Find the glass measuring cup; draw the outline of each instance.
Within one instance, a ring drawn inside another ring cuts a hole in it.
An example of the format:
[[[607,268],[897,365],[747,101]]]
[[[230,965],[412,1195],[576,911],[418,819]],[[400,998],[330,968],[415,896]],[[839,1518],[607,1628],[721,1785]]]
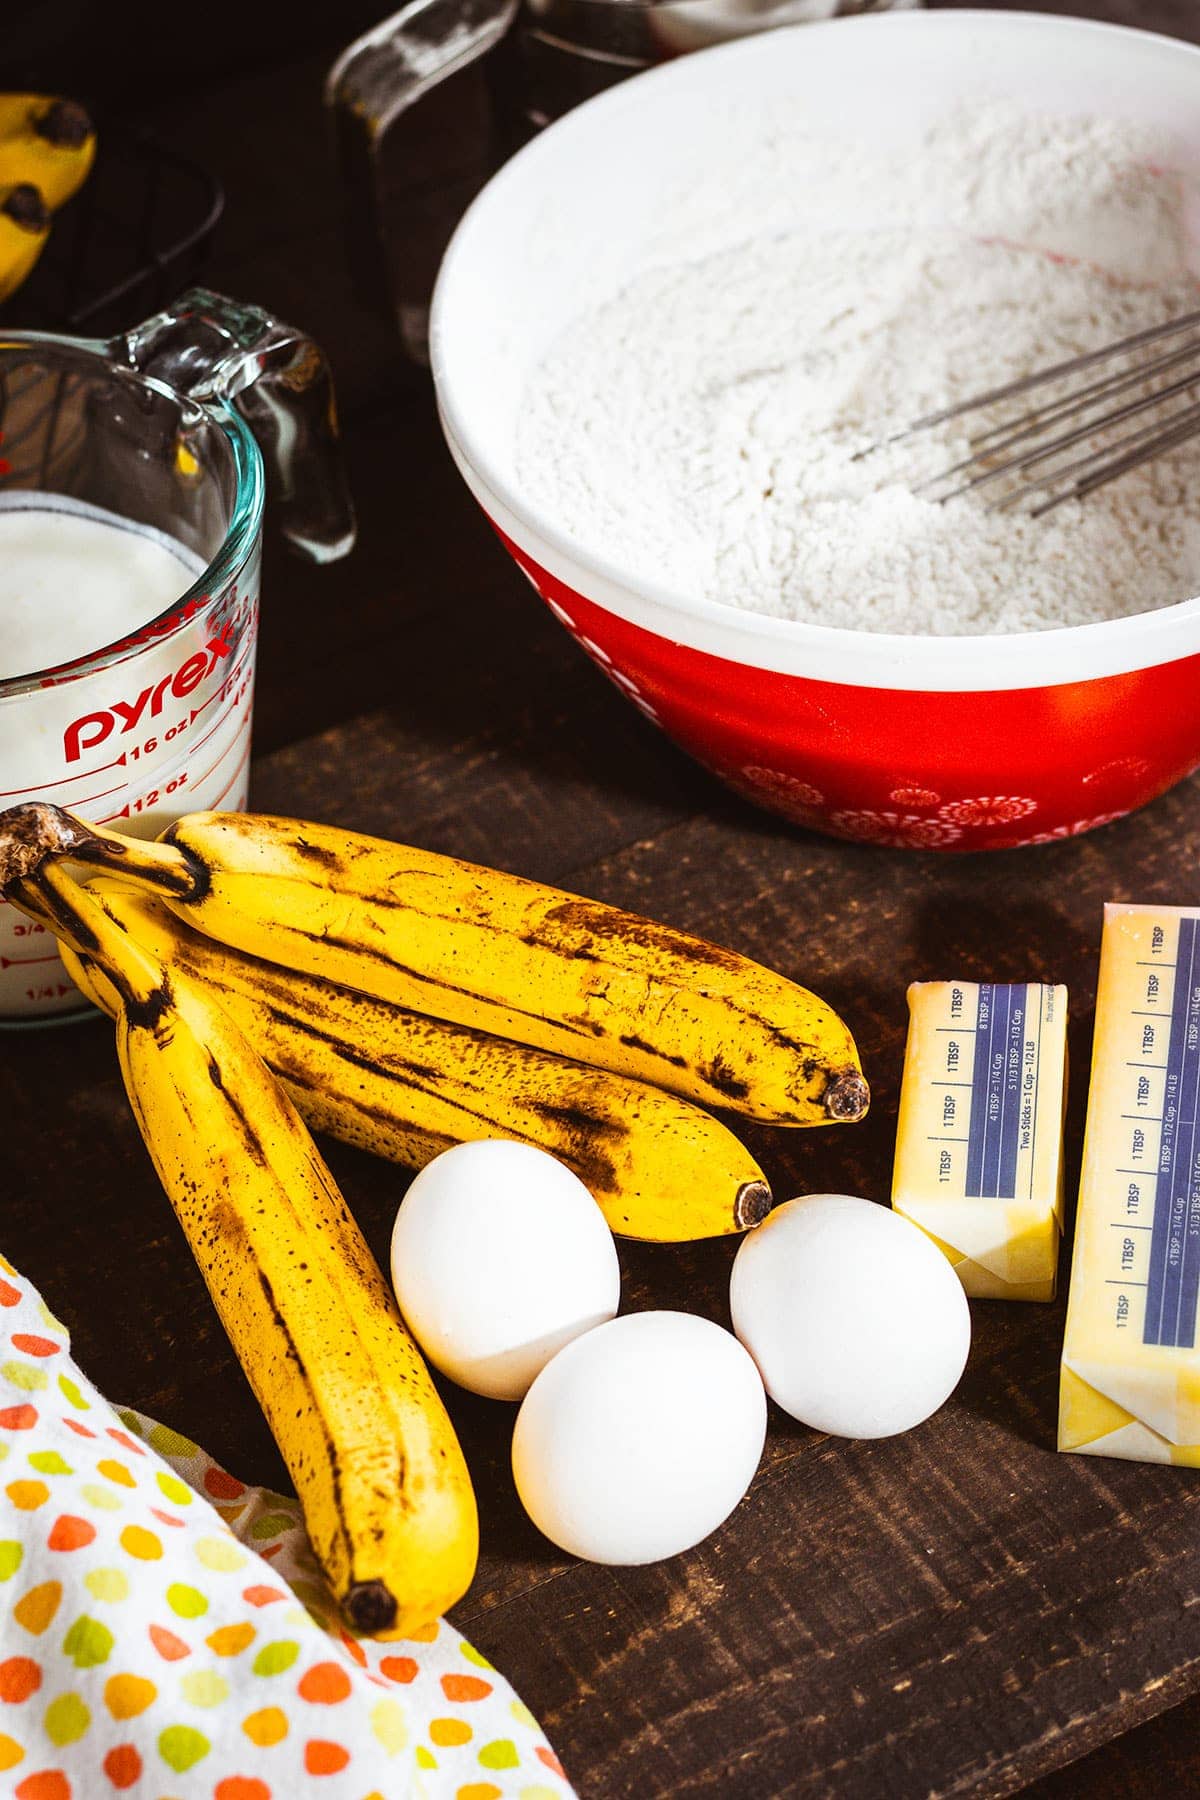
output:
[[[0,332],[0,507],[69,511],[167,542],[180,563],[180,591],[156,617],[66,663],[0,678],[0,810],[24,801],[47,800],[123,830],[151,836],[187,810],[241,808],[246,800],[257,629],[265,460],[279,491],[280,526],[293,548],[314,561],[329,561],[351,549],[355,526],[342,475],[328,366],[316,344],[259,310],[198,288],[128,333],[105,342],[17,332]],[[45,929],[0,903],[0,1025],[24,1024],[85,1009]],[[0,617],[0,668],[4,668],[4,620]]]

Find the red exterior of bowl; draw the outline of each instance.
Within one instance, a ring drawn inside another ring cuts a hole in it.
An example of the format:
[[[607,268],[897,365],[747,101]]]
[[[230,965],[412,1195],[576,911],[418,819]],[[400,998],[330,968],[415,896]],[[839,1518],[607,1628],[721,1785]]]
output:
[[[1012,848],[1074,836],[1115,820],[1158,795],[1200,765],[1200,654],[1121,674],[1041,687],[962,692],[863,687],[763,670],[674,642],[599,606],[540,566],[496,525],[500,537],[555,616],[623,693],[681,746],[744,796],[800,825],[837,836],[897,847],[959,851]]]

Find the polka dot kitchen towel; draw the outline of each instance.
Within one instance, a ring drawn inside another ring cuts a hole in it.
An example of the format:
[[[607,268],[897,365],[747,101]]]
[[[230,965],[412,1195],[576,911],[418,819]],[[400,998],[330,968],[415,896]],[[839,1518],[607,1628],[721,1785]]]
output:
[[[32,1288],[0,1258],[0,1795],[17,1800],[98,1800],[107,1795],[153,1800],[570,1800],[572,1790],[532,1715],[484,1658],[443,1620],[415,1640],[378,1644],[345,1633],[313,1560],[295,1501],[242,1485],[181,1436],[134,1413],[114,1411],[71,1361],[68,1336]]]

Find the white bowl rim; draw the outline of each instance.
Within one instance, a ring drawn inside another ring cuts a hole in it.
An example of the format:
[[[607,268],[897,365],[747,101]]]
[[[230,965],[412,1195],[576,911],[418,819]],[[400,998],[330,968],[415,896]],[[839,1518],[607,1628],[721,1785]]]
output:
[[[687,54],[636,74],[569,111],[516,153],[493,175],[465,212],[443,257],[430,308],[430,359],[442,427],[455,462],[484,511],[533,561],[586,599],[659,636],[767,672],[812,677],[846,685],[907,690],[981,692],[1044,688],[1142,671],[1200,654],[1200,595],[1151,610],[1082,625],[990,634],[910,634],[882,633],[772,616],[717,601],[688,596],[640,576],[570,538],[543,509],[525,499],[493,458],[472,439],[469,392],[463,393],[449,363],[444,313],[472,223],[486,209],[503,203],[504,189],[555,134],[566,135],[578,117],[628,105],[630,90],[679,79],[680,69],[699,60],[769,54],[772,39],[813,40],[813,35],[855,30],[865,38],[894,31],[955,34],[982,25],[1004,32],[1074,39],[1084,35],[1140,46],[1176,60],[1195,59],[1200,90],[1200,45],[1145,29],[1068,15],[978,8],[855,15],[767,30]]]

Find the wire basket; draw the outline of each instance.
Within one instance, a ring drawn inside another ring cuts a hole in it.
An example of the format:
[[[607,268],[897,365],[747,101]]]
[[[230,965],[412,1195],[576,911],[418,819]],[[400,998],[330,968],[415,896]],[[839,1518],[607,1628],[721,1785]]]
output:
[[[101,125],[97,161],[82,189],[56,217],[45,249],[30,279],[0,308],[0,322],[16,327],[99,336],[111,335],[160,308],[199,277],[225,204],[221,186],[208,171],[166,146],[149,133]]]

